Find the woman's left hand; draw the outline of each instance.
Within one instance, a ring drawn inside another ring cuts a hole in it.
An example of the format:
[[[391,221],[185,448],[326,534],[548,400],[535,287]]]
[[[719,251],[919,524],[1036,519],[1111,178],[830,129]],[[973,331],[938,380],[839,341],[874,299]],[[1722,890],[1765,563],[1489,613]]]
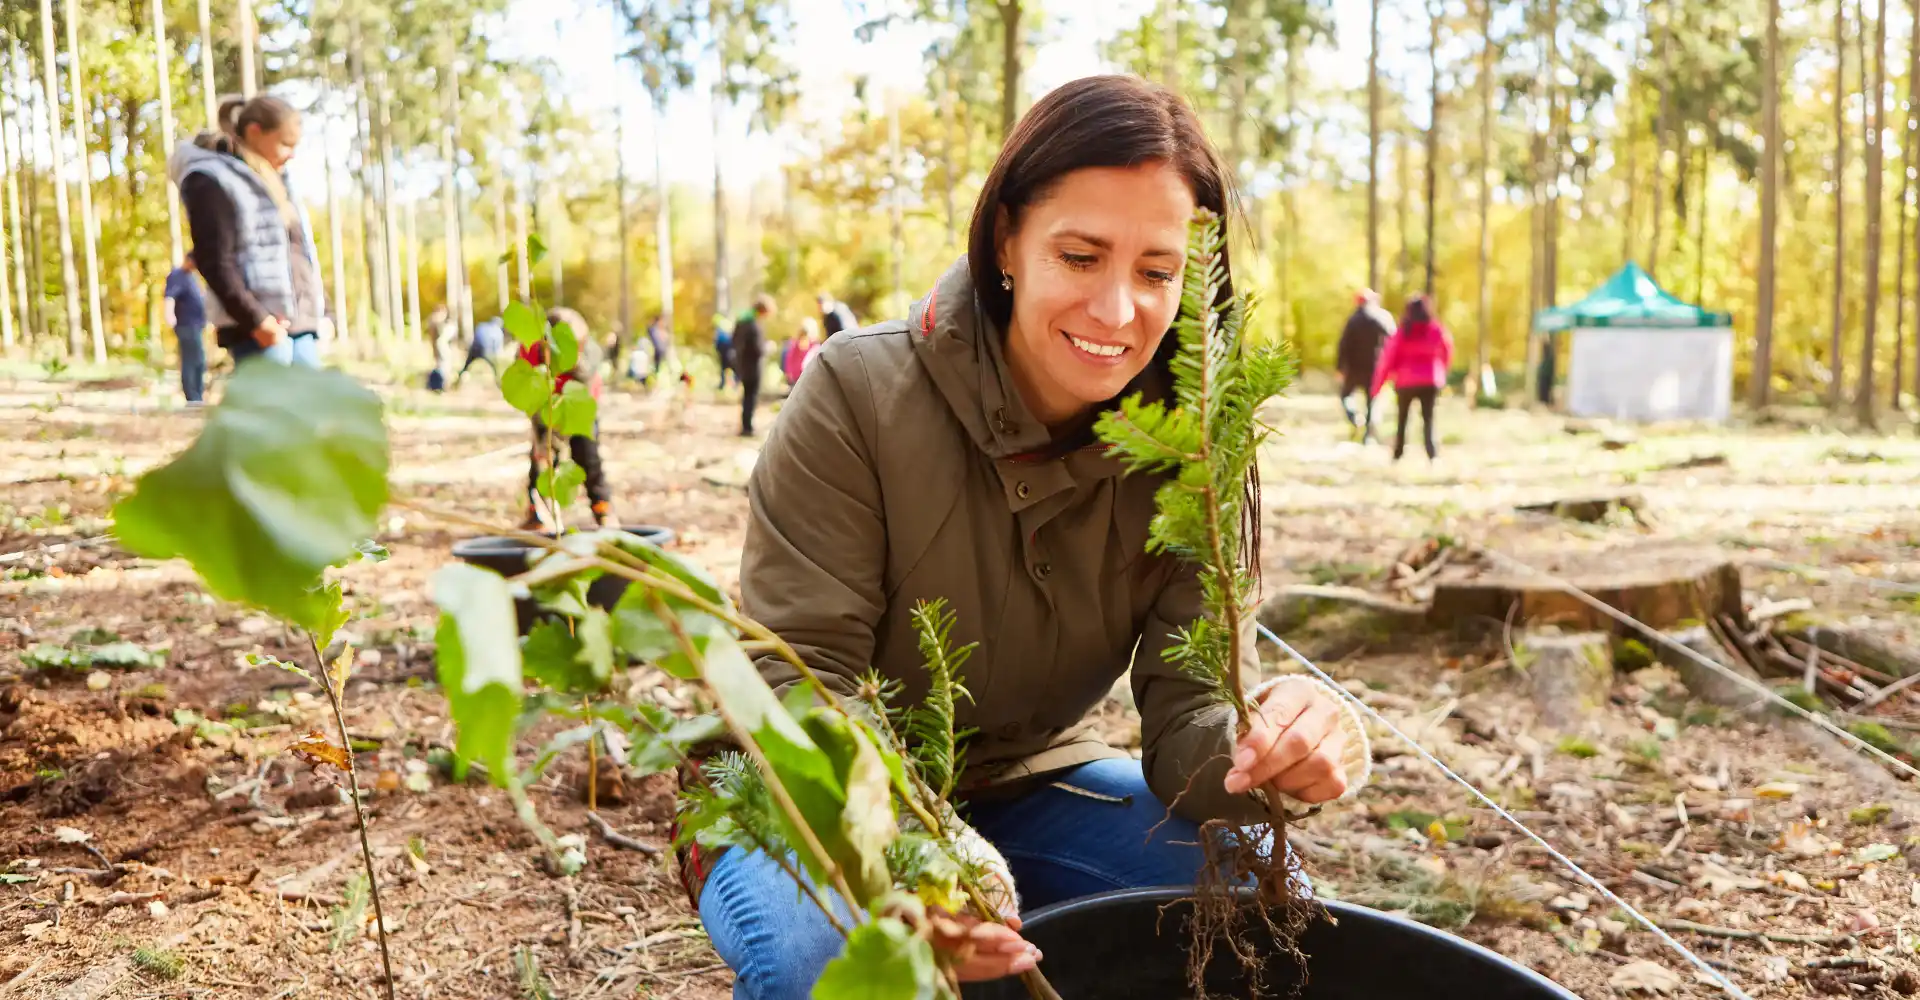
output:
[[[1341,724],[1343,710],[1332,693],[1315,684],[1291,683],[1274,685],[1254,712],[1248,733],[1237,741],[1232,766],[1224,781],[1226,792],[1239,795],[1256,788],[1268,788],[1310,805],[1337,799],[1348,790],[1342,760],[1348,737]]]

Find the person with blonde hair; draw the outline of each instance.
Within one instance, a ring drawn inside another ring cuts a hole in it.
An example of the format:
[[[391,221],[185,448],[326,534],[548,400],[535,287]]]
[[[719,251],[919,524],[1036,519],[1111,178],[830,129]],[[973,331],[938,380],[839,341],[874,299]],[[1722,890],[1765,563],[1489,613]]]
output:
[[[279,362],[319,365],[319,328],[326,312],[321,270],[309,220],[289,189],[284,171],[302,138],[301,114],[282,98],[263,94],[251,98],[227,97],[220,103],[217,132],[204,132],[175,148],[168,161],[168,174],[178,186],[192,236],[194,256],[209,291],[208,312],[218,343],[238,362],[262,355]]]

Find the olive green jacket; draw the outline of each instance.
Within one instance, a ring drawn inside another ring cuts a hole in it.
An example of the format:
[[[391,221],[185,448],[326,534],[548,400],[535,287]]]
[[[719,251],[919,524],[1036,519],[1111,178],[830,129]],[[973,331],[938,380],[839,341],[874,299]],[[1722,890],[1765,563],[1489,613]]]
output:
[[[871,667],[904,686],[898,704],[917,704],[928,688],[910,614],[917,602],[945,598],[957,616],[955,643],[979,642],[963,678],[973,698],[958,707],[960,724],[979,730],[968,745],[964,787],[991,785],[1129,753],[1088,733],[1085,718],[1129,668],[1142,728],[1142,766],[1153,794],[1190,819],[1252,821],[1263,813],[1253,799],[1224,792],[1233,721],[1229,710],[1162,657],[1172,632],[1201,615],[1201,596],[1192,565],[1144,552],[1159,476],[1129,474],[1097,444],[1059,454],[1046,427],[1029,413],[1010,378],[999,329],[978,313],[964,257],[902,321],[890,322],[829,338],[783,408],[748,484],[751,510],[741,575],[744,612],[779,634],[830,685],[849,695]],[[1355,787],[1365,778],[1367,756],[1365,733],[1349,714],[1349,780]],[[759,668],[776,687],[797,680],[792,665],[768,655]],[[1134,388],[1164,393],[1163,377],[1151,367]],[[1245,663],[1258,667],[1250,631]]]

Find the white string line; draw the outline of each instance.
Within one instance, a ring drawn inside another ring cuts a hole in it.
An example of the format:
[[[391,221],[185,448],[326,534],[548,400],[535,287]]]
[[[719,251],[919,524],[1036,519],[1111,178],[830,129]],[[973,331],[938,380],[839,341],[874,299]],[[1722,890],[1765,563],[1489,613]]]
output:
[[[1686,657],[1692,661],[1736,682],[1767,700],[1809,721],[1855,748],[1860,749],[1914,778],[1920,778],[1920,771],[1832,722],[1818,713],[1808,710],[1784,697],[1770,687],[1694,650],[1662,631],[1655,629],[1593,597],[1573,584],[1551,574],[1489,549],[1479,548],[1479,552],[1496,562],[1528,572],[1553,584],[1583,603]]]
[[[1579,878],[1706,974],[1736,1000],[1753,1000],[1723,973],[1695,954],[1640,911],[1611,890],[1440,759],[1262,624],[1255,623],[1259,632],[1376,723],[1409,746],[1424,759],[1466,790],[1505,821],[1530,839]]]

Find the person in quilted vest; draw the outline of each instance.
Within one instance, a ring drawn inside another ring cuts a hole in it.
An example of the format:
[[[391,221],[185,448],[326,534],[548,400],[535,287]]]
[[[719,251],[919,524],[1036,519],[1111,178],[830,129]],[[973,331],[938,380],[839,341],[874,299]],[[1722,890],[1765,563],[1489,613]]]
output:
[[[319,329],[326,310],[321,271],[309,220],[290,190],[284,172],[302,138],[301,116],[286,100],[263,93],[252,98],[228,97],[220,103],[217,132],[204,132],[175,148],[168,161],[168,174],[178,186],[194,245],[194,256],[209,291],[208,318],[216,332],[216,341],[237,363],[260,355],[284,363],[319,364]]]
[[[1421,412],[1426,452],[1430,460],[1437,457],[1434,434],[1434,411],[1439,391],[1446,383],[1453,356],[1454,346],[1450,333],[1436,319],[1430,298],[1418,296],[1409,301],[1398,331],[1388,338],[1375,371],[1370,395],[1377,395],[1386,382],[1391,381],[1395,389],[1398,419],[1393,456],[1397,462],[1403,455],[1411,408],[1417,402]]]

